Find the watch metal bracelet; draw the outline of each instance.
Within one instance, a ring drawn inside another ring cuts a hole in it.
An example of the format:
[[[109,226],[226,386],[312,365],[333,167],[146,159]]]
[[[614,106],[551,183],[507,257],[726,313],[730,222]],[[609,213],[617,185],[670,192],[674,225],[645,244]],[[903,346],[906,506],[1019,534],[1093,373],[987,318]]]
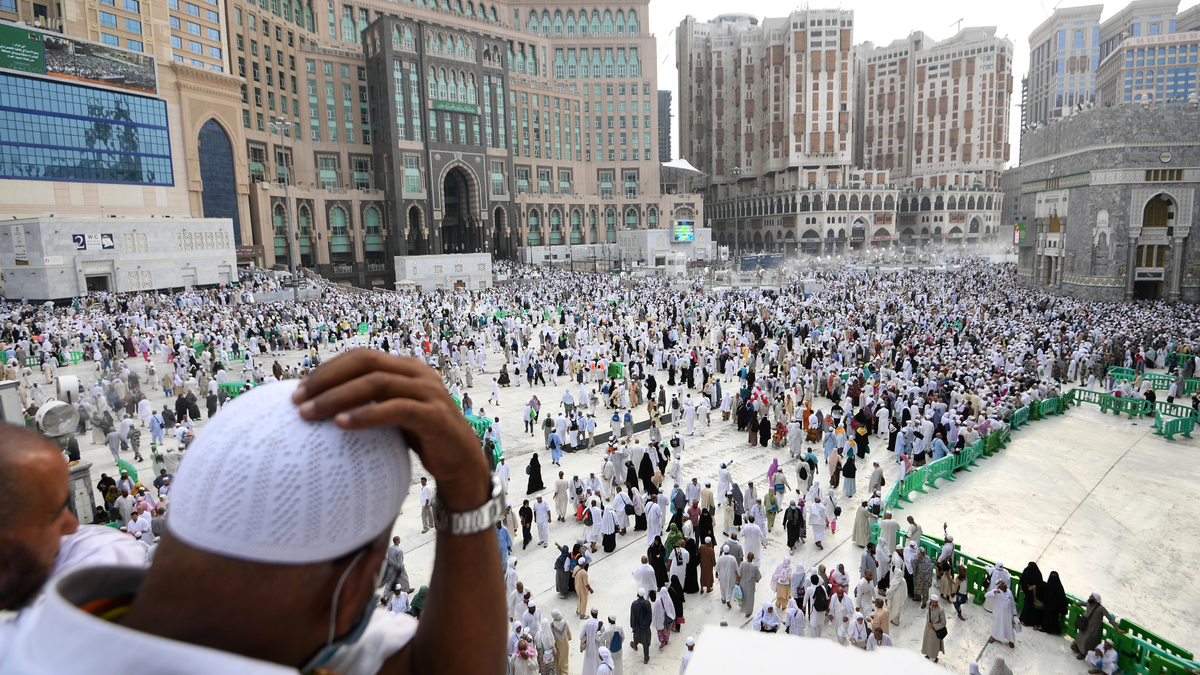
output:
[[[488,501],[477,509],[461,512],[450,511],[444,505],[439,495],[435,498],[433,507],[435,527],[438,531],[453,535],[468,535],[481,532],[494,526],[502,518],[505,502],[505,493],[499,476],[491,475],[492,489]]]

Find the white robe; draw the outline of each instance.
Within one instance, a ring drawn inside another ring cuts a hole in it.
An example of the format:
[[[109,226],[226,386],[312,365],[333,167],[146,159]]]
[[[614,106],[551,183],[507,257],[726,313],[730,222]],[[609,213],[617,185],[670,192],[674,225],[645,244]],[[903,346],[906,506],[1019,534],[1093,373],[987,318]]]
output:
[[[647,546],[653,545],[654,539],[662,534],[662,510],[656,502],[652,502],[646,506],[647,534]]]
[[[582,669],[583,675],[597,675],[600,662],[599,655],[599,649],[601,645],[597,644],[596,636],[600,628],[600,622],[595,618],[587,620],[581,631],[581,639],[585,647]]]
[[[754,523],[746,523],[742,527],[739,533],[746,554],[753,554],[756,562],[762,560],[763,537],[762,530]]]
[[[997,589],[987,593],[993,600],[993,613],[991,637],[996,640],[1005,643],[1015,642],[1013,619],[1016,613],[1014,599],[1009,591]]]

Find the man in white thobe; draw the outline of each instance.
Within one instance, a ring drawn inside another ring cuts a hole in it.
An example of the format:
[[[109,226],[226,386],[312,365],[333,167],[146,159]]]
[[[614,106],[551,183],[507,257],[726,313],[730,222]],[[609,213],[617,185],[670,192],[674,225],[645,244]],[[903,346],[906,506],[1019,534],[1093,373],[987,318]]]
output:
[[[762,555],[763,541],[763,535],[762,531],[755,521],[754,516],[750,516],[747,523],[743,525],[740,532],[740,536],[744,544],[744,549],[747,554],[753,553],[756,559],[760,559]]]
[[[836,592],[830,600],[829,610],[832,617],[833,624],[836,628],[839,643],[845,646],[848,642],[848,634],[850,627],[850,622],[854,620],[855,610],[851,597],[845,594],[845,587],[839,586]]]
[[[549,503],[543,500],[542,496],[538,495],[533,506],[534,518],[538,532],[539,545],[543,547],[547,547],[548,535],[548,529],[551,518],[551,513]]]
[[[813,503],[808,506],[808,511],[809,523],[811,527],[816,545],[823,550],[822,542],[825,538],[826,521],[825,508],[818,496]]]
[[[738,564],[736,558],[730,554],[728,546],[723,546],[722,552],[716,563],[716,573],[719,580],[721,597],[721,602],[729,606],[731,601],[734,587],[737,581]]]
[[[582,670],[582,675],[597,675],[600,663],[599,654],[600,645],[596,638],[601,626],[600,622],[597,617],[597,609],[592,609],[593,616],[586,621],[581,631],[581,643],[585,646]]]
[[[1014,647],[1015,638],[1014,633],[1015,602],[1005,582],[1001,581],[996,589],[988,592],[993,602],[992,607],[993,618],[991,635],[988,643],[999,641],[1007,643],[1010,647]]]
[[[694,434],[696,418],[696,408],[690,397],[686,401],[683,409],[683,413],[685,425],[685,433],[690,436]]]
[[[650,500],[646,506],[647,536],[647,546],[653,545],[654,539],[662,534],[663,521],[662,510],[656,501]]]

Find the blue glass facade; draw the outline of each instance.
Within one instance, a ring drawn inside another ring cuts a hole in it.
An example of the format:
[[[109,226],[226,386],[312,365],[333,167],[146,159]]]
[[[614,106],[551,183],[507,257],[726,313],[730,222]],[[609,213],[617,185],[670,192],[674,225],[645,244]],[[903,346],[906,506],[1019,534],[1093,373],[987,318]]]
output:
[[[232,144],[222,127],[214,120],[210,119],[202,127],[198,136],[198,157],[203,188],[201,196],[204,218],[228,218],[232,219],[235,246],[241,246],[241,235]]]
[[[170,186],[174,184],[170,148],[166,103],[162,100],[73,84],[0,73],[0,178],[137,184]]]

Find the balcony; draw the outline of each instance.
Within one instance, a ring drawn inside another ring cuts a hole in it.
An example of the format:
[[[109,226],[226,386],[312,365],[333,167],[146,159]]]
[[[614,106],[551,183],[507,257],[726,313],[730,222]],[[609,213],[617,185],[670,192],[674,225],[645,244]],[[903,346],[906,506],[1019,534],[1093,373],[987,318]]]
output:
[[[386,264],[368,263],[367,266],[367,272],[385,272],[388,268]]]

